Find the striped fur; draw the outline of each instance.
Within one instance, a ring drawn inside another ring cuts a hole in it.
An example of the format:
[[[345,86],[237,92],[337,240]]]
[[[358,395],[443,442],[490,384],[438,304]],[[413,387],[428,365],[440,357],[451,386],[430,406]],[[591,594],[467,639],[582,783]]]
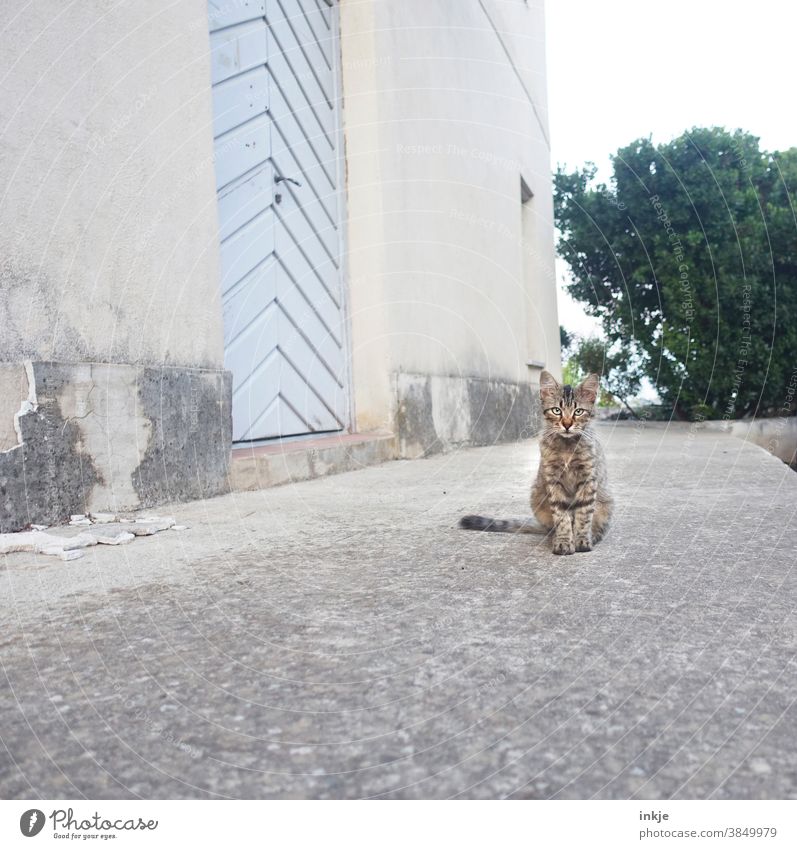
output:
[[[494,519],[477,515],[466,515],[460,519],[459,526],[464,529],[493,532],[537,534],[546,534],[550,531],[534,518],[520,519]]]
[[[599,441],[589,426],[599,389],[599,377],[592,374],[576,387],[559,384],[546,370],[541,375],[540,394],[544,426],[540,441],[540,464],[531,495],[531,505],[535,519],[496,519],[480,516],[465,516],[460,521],[460,527],[471,530],[517,533],[551,534],[554,554],[571,554],[577,551],[589,551],[607,532],[614,503],[608,488],[605,456]]]

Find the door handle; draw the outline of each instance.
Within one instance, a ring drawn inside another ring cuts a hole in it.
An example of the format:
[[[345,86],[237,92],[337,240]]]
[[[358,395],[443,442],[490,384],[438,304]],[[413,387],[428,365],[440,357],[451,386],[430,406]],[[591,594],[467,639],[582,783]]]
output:
[[[274,182],[278,184],[282,182],[290,182],[298,187],[302,187],[302,183],[294,178],[280,175],[276,175]]]

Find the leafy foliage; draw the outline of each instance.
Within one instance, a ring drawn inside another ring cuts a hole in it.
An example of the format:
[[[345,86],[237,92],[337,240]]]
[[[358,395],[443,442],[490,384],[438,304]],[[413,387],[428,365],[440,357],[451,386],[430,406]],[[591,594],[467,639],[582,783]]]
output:
[[[571,346],[574,340],[574,336],[570,333],[562,326],[560,325],[559,329],[560,333],[560,349],[564,352],[568,350]]]
[[[588,374],[595,373],[602,375],[601,387],[603,391],[601,403],[609,403],[608,395],[618,399],[632,414],[636,415],[629,404],[629,399],[639,391],[642,377],[640,369],[632,363],[627,362],[622,350],[610,351],[603,340],[596,337],[588,337],[572,342],[572,353],[565,366],[563,377],[566,383],[577,384]]]
[[[618,388],[621,373],[633,384],[643,373],[682,418],[778,414],[796,411],[783,407],[797,362],[797,202],[791,193],[797,188],[797,148],[771,155],[760,151],[757,138],[745,132],[697,128],[661,146],[643,138],[619,150],[613,158],[612,185],[596,184],[592,165],[570,174],[560,170],[555,174],[555,212],[561,236],[558,248],[573,272],[569,293],[601,320],[612,357],[604,362]]]

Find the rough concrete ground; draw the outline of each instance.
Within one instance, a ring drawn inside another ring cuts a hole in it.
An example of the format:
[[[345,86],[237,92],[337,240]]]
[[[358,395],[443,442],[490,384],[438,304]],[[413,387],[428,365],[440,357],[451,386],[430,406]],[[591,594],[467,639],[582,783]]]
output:
[[[11,554],[0,574],[2,689],[0,693],[0,797],[256,797],[793,798],[797,796],[795,558],[797,475],[762,449],[724,435],[650,425],[602,426],[618,507],[614,529],[594,553],[555,558],[542,538],[462,532],[454,526],[463,511],[523,516],[537,450],[534,442],[464,450],[426,460],[400,462],[265,491],[241,493],[168,509],[192,530],[160,534],[123,548],[97,547],[77,562]]]

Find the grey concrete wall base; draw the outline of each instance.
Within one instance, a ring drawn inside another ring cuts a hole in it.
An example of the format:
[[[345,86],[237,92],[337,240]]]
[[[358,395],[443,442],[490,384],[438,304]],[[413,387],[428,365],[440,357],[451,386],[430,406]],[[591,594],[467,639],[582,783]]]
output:
[[[407,458],[423,457],[462,445],[484,445],[533,437],[538,432],[540,424],[537,396],[539,388],[531,383],[516,383],[472,377],[423,375],[400,373],[393,376],[397,403],[396,420],[399,456]]]
[[[240,447],[233,450],[230,468],[230,488],[234,491],[251,491],[358,469],[395,459],[397,455],[396,437],[390,433],[365,433],[361,434],[339,434],[312,439],[249,447]]]
[[[708,420],[696,425],[701,429],[723,432],[757,445],[797,470],[797,416],[725,421]]]
[[[219,494],[228,490],[228,466],[231,444],[230,375],[223,371],[92,363],[25,362],[0,364],[0,532],[18,530],[32,523],[53,524],[76,512],[127,510]]]

